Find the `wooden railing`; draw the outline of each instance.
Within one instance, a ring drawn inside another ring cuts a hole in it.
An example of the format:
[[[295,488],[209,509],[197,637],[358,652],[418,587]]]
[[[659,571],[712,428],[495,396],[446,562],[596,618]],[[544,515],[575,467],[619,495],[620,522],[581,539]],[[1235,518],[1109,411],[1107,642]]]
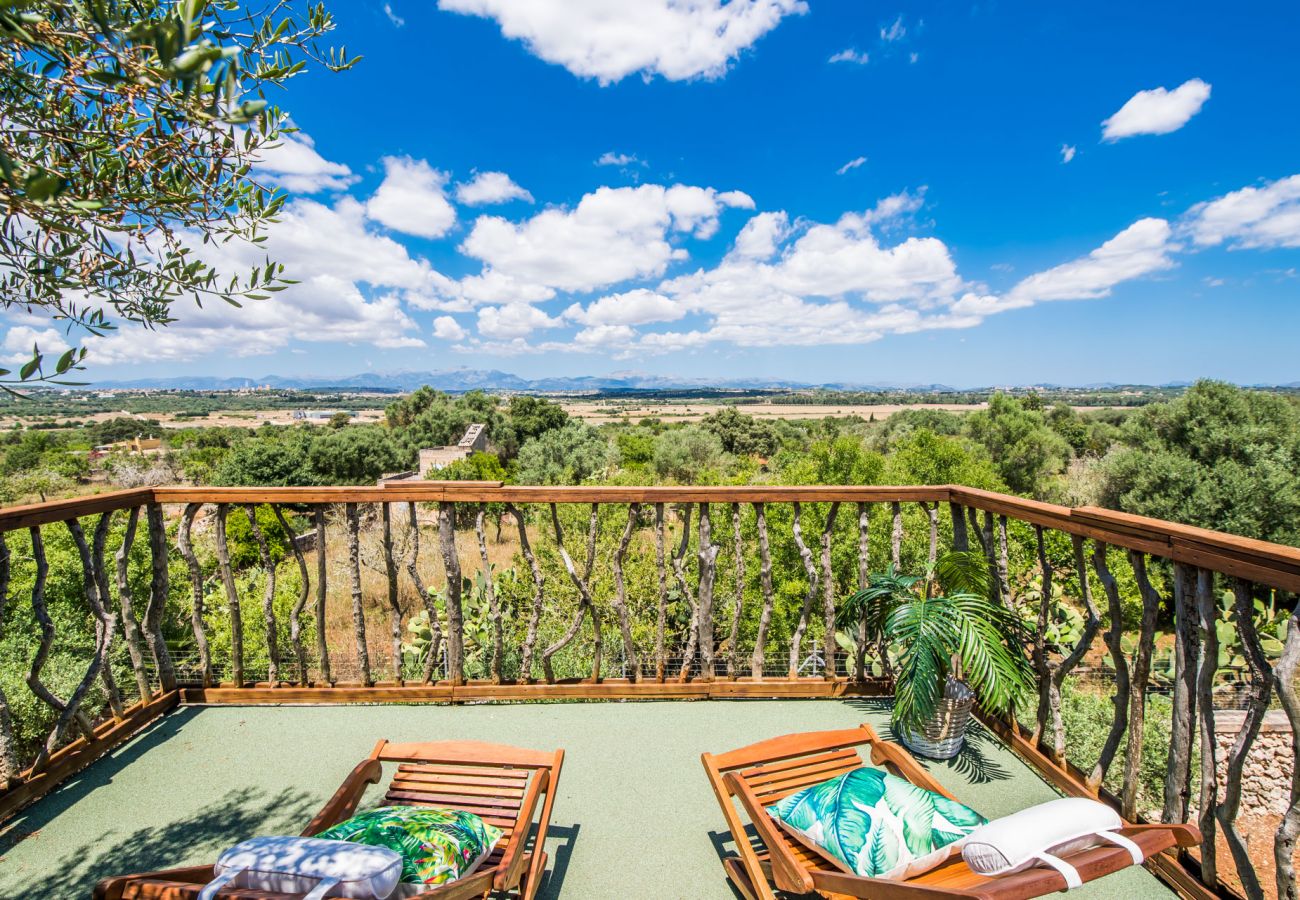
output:
[[[1069,508],[956,486],[530,487],[478,482],[409,482],[372,487],[288,488],[159,487],[0,510],[0,636],[29,628],[34,638],[24,685],[48,712],[49,731],[23,753],[0,694],[0,817],[179,701],[250,702],[507,699],[524,697],[817,696],[888,692],[889,657],[859,634],[836,634],[836,601],[888,565],[919,568],[948,548],[983,552],[999,599],[1037,620],[1028,648],[1038,679],[1038,697],[1018,718],[989,723],[1068,792],[1107,796],[1107,775],[1121,758],[1114,800],[1128,819],[1138,818],[1143,726],[1160,608],[1175,612],[1168,763],[1160,816],[1165,821],[1195,820],[1204,836],[1194,876],[1204,885],[1219,885],[1215,832],[1223,834],[1243,893],[1264,896],[1238,824],[1244,765],[1275,691],[1295,733],[1300,730],[1300,628],[1292,611],[1282,654],[1270,663],[1252,622],[1257,599],[1291,610],[1300,587],[1300,549],[1099,509]],[[1062,714],[1062,688],[1101,638],[1115,681],[1114,715],[1099,757],[1082,771],[1071,760]],[[93,639],[76,653],[80,674],[56,691],[44,671],[62,636],[47,604],[51,527],[75,548],[75,578]],[[1219,785],[1214,701],[1222,591],[1229,592],[1245,663],[1246,713]],[[1068,568],[1076,578],[1085,620],[1077,641],[1060,648],[1045,643],[1054,587]],[[1300,822],[1300,777],[1292,773],[1289,806],[1277,831],[1274,851],[1278,890],[1294,897],[1292,857]],[[1127,566],[1142,607],[1136,644],[1126,649],[1119,625],[1124,616],[1116,565]],[[232,561],[231,532],[238,522],[250,563]],[[409,643],[411,620],[428,616],[428,638]],[[510,580],[492,563],[493,547],[509,550]],[[1171,868],[1165,875],[1195,894],[1193,877]],[[420,555],[435,544],[440,579]],[[290,603],[277,590],[277,576],[295,583]],[[17,615],[19,594],[30,604],[30,622]],[[346,604],[351,620],[330,615]]]

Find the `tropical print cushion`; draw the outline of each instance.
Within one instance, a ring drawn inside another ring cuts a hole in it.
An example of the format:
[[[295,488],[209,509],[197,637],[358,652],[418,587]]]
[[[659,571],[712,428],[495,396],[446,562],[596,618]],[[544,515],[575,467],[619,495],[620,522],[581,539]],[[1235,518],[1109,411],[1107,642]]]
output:
[[[361,813],[318,834],[317,838],[347,841],[394,850],[404,858],[401,882],[434,885],[447,883],[472,873],[502,837],[500,829],[486,823],[478,816],[464,811],[435,807],[389,806]]]
[[[766,809],[799,840],[824,854],[846,872],[868,877],[907,878],[937,866],[953,854],[959,852],[969,832],[988,821],[970,808],[877,768],[865,766],[794,793]]]

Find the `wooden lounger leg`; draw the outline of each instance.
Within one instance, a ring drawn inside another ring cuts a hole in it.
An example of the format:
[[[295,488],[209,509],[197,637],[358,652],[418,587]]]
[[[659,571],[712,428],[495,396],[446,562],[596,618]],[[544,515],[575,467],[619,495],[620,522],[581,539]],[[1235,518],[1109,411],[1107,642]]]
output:
[[[731,881],[746,900],[758,900],[757,894],[742,861],[737,857],[729,857],[724,860],[724,867]]]
[[[530,867],[522,879],[519,887],[521,900],[532,900],[536,895],[544,876],[547,859],[546,853],[538,848],[537,853],[537,865],[535,869]]]

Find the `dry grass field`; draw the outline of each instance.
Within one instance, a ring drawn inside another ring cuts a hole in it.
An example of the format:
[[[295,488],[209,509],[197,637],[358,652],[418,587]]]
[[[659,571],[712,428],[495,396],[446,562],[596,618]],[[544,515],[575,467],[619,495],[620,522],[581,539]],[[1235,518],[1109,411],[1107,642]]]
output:
[[[692,422],[718,411],[724,404],[712,401],[651,401],[623,399],[567,400],[561,403],[569,413],[592,424],[625,421],[635,422],[642,418],[657,418],[670,422]],[[985,408],[987,404],[952,404],[942,403],[857,405],[845,404],[807,405],[767,403],[748,403],[736,405],[739,411],[752,417],[764,419],[813,419],[854,416],[879,420],[906,409],[919,408],[964,412]]]

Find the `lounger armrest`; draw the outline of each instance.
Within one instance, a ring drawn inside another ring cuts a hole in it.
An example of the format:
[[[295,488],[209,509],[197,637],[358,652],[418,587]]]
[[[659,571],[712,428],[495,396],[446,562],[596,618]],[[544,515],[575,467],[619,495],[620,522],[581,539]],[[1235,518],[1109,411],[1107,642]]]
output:
[[[953,891],[934,886],[853,875],[835,870],[812,870],[811,874],[818,891],[828,891],[835,894],[867,900],[969,900],[973,895],[966,891]]]
[[[508,890],[517,883],[523,867],[528,857],[525,848],[539,797],[544,794],[549,796],[551,790],[550,783],[550,770],[543,769],[536,772],[531,780],[522,802],[510,842],[498,866],[498,871],[494,881],[494,888],[499,891]],[[545,821],[539,827],[538,842],[545,839]]]
[[[143,878],[166,880],[182,883],[204,885],[214,877],[214,867],[210,865],[199,865],[152,872],[117,876],[106,878],[97,883],[92,893],[93,900],[121,900],[126,889],[133,881]]]
[[[382,776],[382,764],[376,759],[371,758],[363,761],[356,766],[322,809],[309,823],[302,833],[302,836],[313,836],[342,821],[353,814],[368,785],[379,783]]]
[[[783,835],[774,821],[745,780],[734,773],[729,773],[723,777],[728,790],[738,799],[763,842],[768,847],[775,882],[779,889],[798,893],[807,893],[813,889],[813,881],[791,852]]]

